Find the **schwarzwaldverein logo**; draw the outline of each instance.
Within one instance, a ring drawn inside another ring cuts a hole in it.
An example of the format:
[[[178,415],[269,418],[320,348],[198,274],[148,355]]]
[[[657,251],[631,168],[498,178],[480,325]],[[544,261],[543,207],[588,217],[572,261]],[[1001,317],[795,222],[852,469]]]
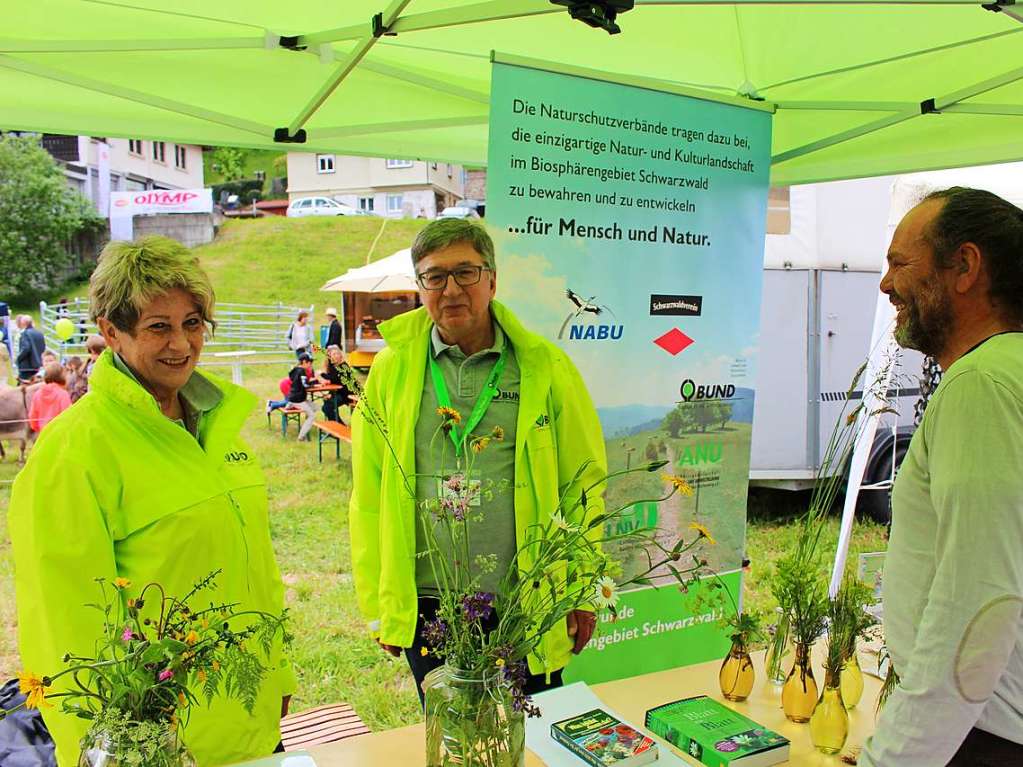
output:
[[[703,296],[687,295],[651,294],[650,299],[650,316],[701,316]]]

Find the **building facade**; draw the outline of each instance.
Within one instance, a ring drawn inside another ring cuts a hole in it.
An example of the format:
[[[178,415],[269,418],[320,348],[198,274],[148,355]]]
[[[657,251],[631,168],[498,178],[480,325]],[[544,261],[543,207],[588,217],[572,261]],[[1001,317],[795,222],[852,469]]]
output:
[[[287,156],[289,201],[312,196],[327,196],[352,207],[377,215],[391,217],[420,217],[433,218],[445,208],[453,205],[465,198],[466,175],[463,166],[445,163],[321,154],[290,152]]]
[[[109,215],[109,192],[202,188],[204,184],[202,152],[199,146],[160,141],[109,138],[104,140],[83,136],[44,138],[44,144],[57,159],[65,161],[64,171],[70,185],[94,203],[101,216]],[[62,156],[46,145],[56,146],[60,139],[65,145],[69,139],[77,141],[77,157],[69,157],[65,150]]]

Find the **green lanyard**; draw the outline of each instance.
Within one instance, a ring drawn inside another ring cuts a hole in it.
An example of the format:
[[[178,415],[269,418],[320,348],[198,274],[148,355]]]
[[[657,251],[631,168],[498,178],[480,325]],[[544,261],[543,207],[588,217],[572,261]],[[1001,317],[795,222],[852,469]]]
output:
[[[486,381],[466,422],[464,432],[460,435],[457,426],[453,425],[448,434],[454,445],[456,457],[460,457],[463,447],[463,438],[471,434],[484,416],[497,392],[499,380],[505,366],[507,345],[505,344]],[[438,402],[441,407],[451,408],[451,399],[442,372],[433,355],[431,349],[427,351],[433,381]]]

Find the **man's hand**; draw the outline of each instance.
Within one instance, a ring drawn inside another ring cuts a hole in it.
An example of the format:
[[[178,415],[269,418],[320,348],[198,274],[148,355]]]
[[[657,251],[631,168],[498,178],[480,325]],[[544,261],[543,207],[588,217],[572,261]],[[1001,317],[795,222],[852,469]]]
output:
[[[573,654],[579,654],[592,638],[596,623],[596,615],[592,612],[584,610],[572,610],[567,617],[567,632],[570,637],[574,637]]]
[[[396,646],[385,644],[381,642],[377,638],[377,642],[381,648],[394,657],[400,657],[402,653],[402,649]]]

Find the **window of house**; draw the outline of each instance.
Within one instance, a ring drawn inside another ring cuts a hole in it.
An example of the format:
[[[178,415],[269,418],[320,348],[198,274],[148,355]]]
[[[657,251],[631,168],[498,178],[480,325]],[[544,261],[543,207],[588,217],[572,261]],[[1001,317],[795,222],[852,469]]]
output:
[[[331,154],[317,154],[316,158],[317,164],[317,172],[321,174],[331,173],[335,173],[335,155]]]
[[[143,152],[142,140],[130,139],[128,143],[129,143],[129,153],[136,156],[142,156]]]
[[[413,167],[413,163],[411,160],[397,159],[386,159],[385,163],[387,169],[408,168]]]
[[[165,163],[165,142],[160,142],[154,141],[152,144],[152,157],[155,162]]]
[[[368,212],[374,212],[374,197],[358,197],[358,209]]]
[[[791,234],[790,187],[770,187],[768,196],[767,229],[767,234]]]
[[[186,170],[186,157],[187,151],[185,146],[175,144],[175,167],[182,170]]]
[[[387,194],[387,213],[401,213],[403,209],[403,194]]]

